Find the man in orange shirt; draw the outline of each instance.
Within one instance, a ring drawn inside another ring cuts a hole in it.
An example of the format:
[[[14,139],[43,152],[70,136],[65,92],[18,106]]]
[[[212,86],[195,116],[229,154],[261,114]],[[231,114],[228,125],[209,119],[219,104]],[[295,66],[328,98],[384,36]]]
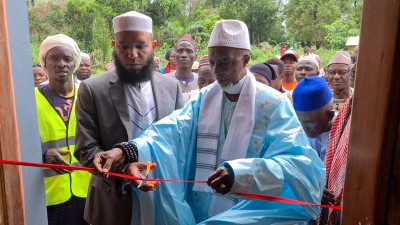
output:
[[[295,70],[297,62],[297,53],[289,50],[284,52],[280,59],[284,62],[285,67],[284,74],[281,79],[281,83],[283,88],[285,91],[289,91],[291,92],[297,84],[297,81],[295,77]]]

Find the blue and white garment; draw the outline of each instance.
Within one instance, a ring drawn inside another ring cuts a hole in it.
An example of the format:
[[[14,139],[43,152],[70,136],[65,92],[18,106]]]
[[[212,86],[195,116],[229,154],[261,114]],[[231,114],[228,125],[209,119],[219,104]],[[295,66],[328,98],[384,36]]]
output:
[[[169,182],[161,183],[155,192],[137,192],[140,200],[140,214],[142,224],[168,225],[173,224],[187,225],[200,224],[293,224],[316,218],[319,213],[319,207],[304,206],[238,198],[232,193],[250,193],[276,196],[314,203],[320,203],[324,186],[326,182],[324,165],[310,145],[289,100],[282,94],[271,88],[254,81],[253,76],[250,81],[254,82],[255,95],[253,112],[254,124],[245,153],[245,157],[226,161],[221,164],[232,168],[234,176],[234,183],[230,193],[224,196],[236,199],[237,204],[228,210],[212,217],[208,216],[213,194],[209,192],[205,192],[199,195],[197,191],[193,191],[193,183],[175,183]],[[150,177],[163,179],[194,180],[196,172],[198,129],[200,109],[207,94],[214,87],[220,88],[218,82],[202,89],[197,97],[189,101],[184,108],[176,111],[152,125],[140,136],[132,141],[139,148],[139,162],[151,161],[158,164]],[[221,105],[223,100],[221,96]]]
[[[308,138],[311,146],[317,153],[321,160],[324,161],[326,153],[326,148],[330,132],[329,131],[321,134],[318,137],[314,138]]]

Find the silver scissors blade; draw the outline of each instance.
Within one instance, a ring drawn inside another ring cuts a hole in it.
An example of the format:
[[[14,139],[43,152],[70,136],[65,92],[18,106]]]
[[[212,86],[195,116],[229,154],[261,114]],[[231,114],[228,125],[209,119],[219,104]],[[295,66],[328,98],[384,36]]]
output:
[[[147,184],[146,180],[142,180],[142,181],[138,186],[137,188],[141,188],[142,186],[147,185]],[[148,177],[147,175],[145,176],[141,173],[139,173],[140,178],[145,179],[149,178]]]

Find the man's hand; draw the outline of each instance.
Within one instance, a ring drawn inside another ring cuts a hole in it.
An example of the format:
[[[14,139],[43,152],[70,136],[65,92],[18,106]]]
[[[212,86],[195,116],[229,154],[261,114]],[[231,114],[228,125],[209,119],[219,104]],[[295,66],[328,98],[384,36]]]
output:
[[[113,148],[113,149],[106,151],[98,153],[97,153],[93,162],[94,165],[97,170],[101,173],[105,173],[110,171],[111,170],[115,171],[114,170],[122,164],[125,160],[125,156],[123,155],[123,151],[119,148]]]
[[[64,151],[59,149],[53,148],[48,150],[47,150],[43,158],[44,163],[50,164],[65,165],[69,166],[69,164],[64,160],[62,156],[69,155],[70,153],[70,151]],[[52,169],[55,171],[60,174],[71,173],[71,171],[66,169]]]
[[[132,176],[139,177],[139,173],[141,173],[147,169],[147,164],[142,162],[135,162],[137,163],[133,163],[129,164],[125,170],[125,174],[128,175]],[[139,188],[141,191],[146,192],[155,190],[155,189],[159,184],[159,182],[146,182],[148,183]],[[131,185],[137,188],[138,186],[142,181],[143,180],[131,180]],[[152,163],[151,166],[151,170],[155,168],[156,167],[156,163]]]
[[[223,195],[229,192],[231,189],[233,185],[234,179],[230,173],[228,172],[228,168],[226,167],[220,167],[212,174],[210,176],[207,181],[207,184],[218,193],[223,194]]]
[[[324,187],[321,203],[327,205],[333,205],[335,202],[335,196],[332,191],[331,191],[328,189]]]

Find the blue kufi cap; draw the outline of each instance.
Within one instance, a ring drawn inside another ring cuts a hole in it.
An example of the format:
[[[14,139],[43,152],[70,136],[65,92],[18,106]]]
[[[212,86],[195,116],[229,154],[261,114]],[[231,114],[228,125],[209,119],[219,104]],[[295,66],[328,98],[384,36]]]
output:
[[[328,86],[326,82],[323,78],[315,76],[316,77],[307,77],[302,80],[298,83],[293,91],[292,95],[293,101],[293,106],[296,111],[305,112],[316,110],[321,108],[327,104],[332,98],[332,93]]]

